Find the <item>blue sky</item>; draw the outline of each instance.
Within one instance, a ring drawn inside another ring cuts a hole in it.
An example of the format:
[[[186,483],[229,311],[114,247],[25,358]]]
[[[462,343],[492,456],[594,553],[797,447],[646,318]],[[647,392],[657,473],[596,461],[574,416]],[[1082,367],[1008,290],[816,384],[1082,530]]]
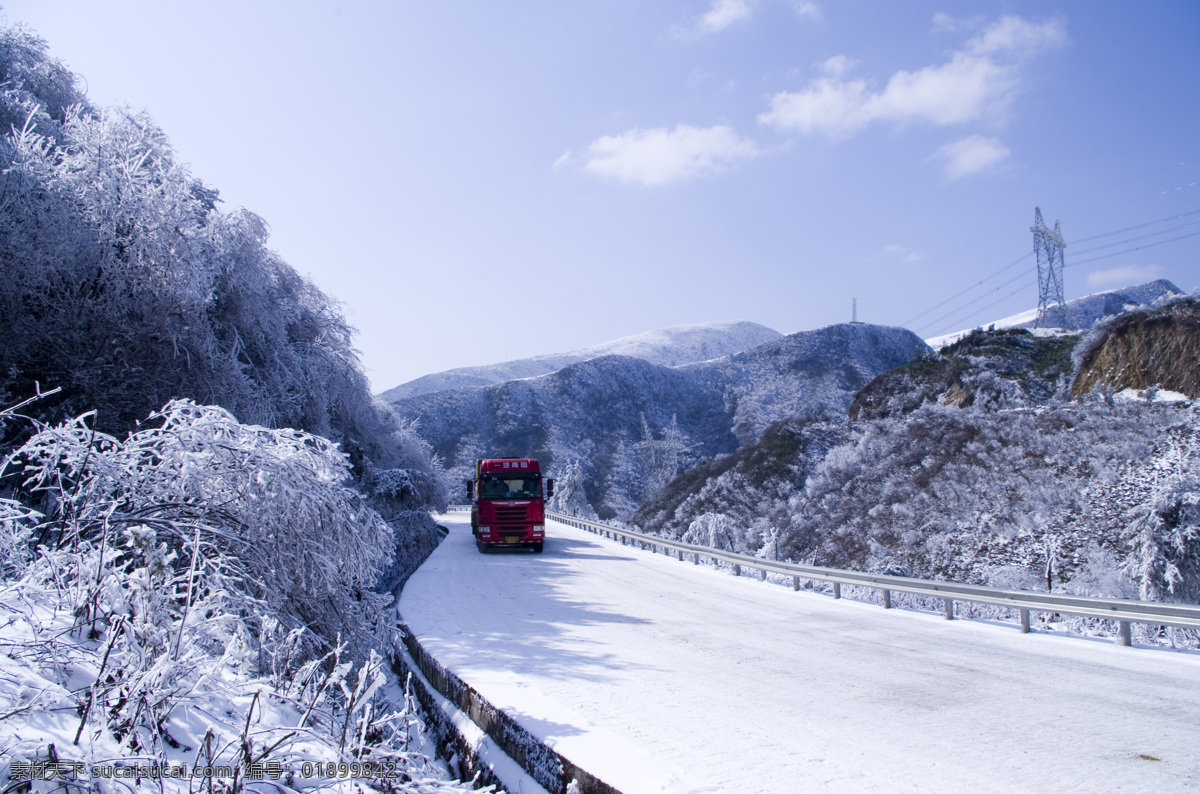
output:
[[[1162,277],[1189,291],[1200,286],[1200,234],[1200,161],[1200,2],[895,2],[883,0],[579,0],[571,2],[208,2],[201,4],[38,0],[4,3],[8,23],[25,22],[47,39],[53,53],[85,78],[93,101],[149,110],[195,175],[221,190],[227,210],[241,205],[265,217],[280,255],[344,304],[376,391],[433,371],[570,349],[668,325],[747,319],[790,333],[849,319],[855,297],[860,319],[937,335],[1037,306],[1030,228],[1035,205],[1063,227],[1068,297]]]

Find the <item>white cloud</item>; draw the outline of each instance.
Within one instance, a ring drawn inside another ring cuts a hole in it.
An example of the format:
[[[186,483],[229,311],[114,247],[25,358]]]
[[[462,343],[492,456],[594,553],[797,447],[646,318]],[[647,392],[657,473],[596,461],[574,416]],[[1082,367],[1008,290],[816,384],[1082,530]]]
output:
[[[889,254],[899,256],[903,262],[910,263],[919,261],[924,258],[921,254],[907,247],[897,243],[893,243],[884,247],[884,251]]]
[[[1154,280],[1160,277],[1161,267],[1157,265],[1143,265],[1139,266],[1123,266],[1089,273],[1086,280],[1090,288],[1113,288],[1139,284]]]
[[[800,93],[782,92],[771,98],[771,111],[758,117],[759,122],[773,125],[778,128],[806,133],[821,131],[834,136],[853,133],[871,121],[871,114],[865,107],[869,96],[865,80],[843,81],[837,78],[825,77],[812,81],[807,89]]]
[[[941,160],[943,164],[943,178],[948,182],[990,170],[1010,155],[1011,151],[998,140],[977,135],[973,135],[946,145],[937,150],[928,160]]]
[[[1041,50],[1063,44],[1066,40],[1065,29],[1060,19],[1038,25],[1014,16],[1002,17],[997,23],[988,27],[982,34],[968,42],[968,48],[971,53],[981,57],[1011,54],[1021,57],[1029,57]]]
[[[574,158],[572,150],[568,148],[554,163],[552,167],[556,169],[571,164],[574,160]]]
[[[760,150],[753,141],[743,138],[728,126],[718,125],[706,128],[678,125],[672,130],[661,128],[642,130],[637,128],[615,136],[602,136],[588,146],[584,168],[590,173],[628,183],[657,186],[724,170],[731,163],[757,156]]]
[[[709,9],[688,25],[677,26],[672,30],[677,35],[683,37],[696,37],[720,32],[734,25],[750,19],[758,10],[760,0],[710,0]],[[798,18],[820,19],[822,15],[820,8],[816,3],[809,0],[790,0],[790,5]]]
[[[722,79],[713,73],[697,66],[689,75],[685,83],[685,88],[689,91],[700,91],[726,94],[735,91],[737,87],[736,81],[732,79]]]
[[[697,32],[706,33],[718,33],[733,24],[748,19],[754,12],[754,2],[750,0],[712,0],[711,7],[698,21],[696,26]]]
[[[966,19],[955,18],[945,13],[940,12],[933,15],[932,22],[932,27],[935,32],[940,32],[955,33],[965,29],[969,30],[977,28],[983,24],[983,18],[978,16],[972,18]]]
[[[857,61],[843,54],[839,54],[816,64],[822,73],[830,77],[841,77],[858,62]]]
[[[822,15],[819,6],[815,3],[804,0],[793,0],[792,5],[797,16],[803,18],[820,19]]]
[[[760,115],[758,121],[780,129],[805,133],[822,132],[832,136],[849,136],[875,121],[909,122],[921,121],[941,126],[963,124],[991,116],[1003,116],[1021,85],[1020,67],[1023,61],[1040,51],[1066,40],[1061,21],[1033,24],[1017,17],[1004,17],[972,39],[947,62],[911,71],[900,70],[892,75],[882,91],[873,91],[863,79],[846,80],[829,68],[850,62],[840,55],[821,64],[825,75],[810,82],[802,92],[782,92],[772,97],[770,111]]]

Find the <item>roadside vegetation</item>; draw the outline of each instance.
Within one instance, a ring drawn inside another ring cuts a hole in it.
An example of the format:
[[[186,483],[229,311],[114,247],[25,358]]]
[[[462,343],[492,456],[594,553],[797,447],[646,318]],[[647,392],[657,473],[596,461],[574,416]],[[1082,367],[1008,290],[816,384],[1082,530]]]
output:
[[[30,772],[54,764],[64,780],[99,791],[131,791],[118,768],[171,790],[462,790],[430,757],[412,701],[390,670],[397,642],[391,594],[440,539],[428,512],[447,501],[441,468],[425,442],[371,395],[340,307],[267,248],[268,224],[247,210],[222,211],[218,191],[191,175],[148,114],[90,105],[74,75],[51,56],[44,41],[22,27],[0,30],[0,349],[0,788],[18,791]],[[184,764],[230,771],[208,779],[164,779],[149,770]]]

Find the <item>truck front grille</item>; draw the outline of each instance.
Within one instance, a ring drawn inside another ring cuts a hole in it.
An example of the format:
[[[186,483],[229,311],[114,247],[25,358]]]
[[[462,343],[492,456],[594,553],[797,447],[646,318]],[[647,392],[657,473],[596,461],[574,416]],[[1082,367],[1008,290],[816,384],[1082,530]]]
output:
[[[517,525],[527,523],[527,507],[523,505],[521,506],[496,506],[496,515],[497,523],[501,525]]]

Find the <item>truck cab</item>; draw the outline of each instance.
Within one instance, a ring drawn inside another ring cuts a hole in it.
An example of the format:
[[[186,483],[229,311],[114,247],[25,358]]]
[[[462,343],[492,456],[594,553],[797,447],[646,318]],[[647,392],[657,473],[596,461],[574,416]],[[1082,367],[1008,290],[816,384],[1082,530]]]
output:
[[[495,458],[476,460],[475,478],[467,480],[467,492],[472,504],[471,525],[478,549],[482,554],[494,547],[530,547],[536,553],[543,552],[545,536],[544,501],[553,495],[553,479],[543,480],[539,462],[531,458]]]

